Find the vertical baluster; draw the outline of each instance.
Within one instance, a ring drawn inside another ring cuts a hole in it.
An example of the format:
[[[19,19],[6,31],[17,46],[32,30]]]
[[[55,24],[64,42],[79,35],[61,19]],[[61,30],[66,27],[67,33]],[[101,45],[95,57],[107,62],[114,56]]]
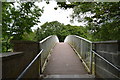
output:
[[[93,59],[92,50],[92,43],[90,43],[90,72],[92,75],[92,57]]]

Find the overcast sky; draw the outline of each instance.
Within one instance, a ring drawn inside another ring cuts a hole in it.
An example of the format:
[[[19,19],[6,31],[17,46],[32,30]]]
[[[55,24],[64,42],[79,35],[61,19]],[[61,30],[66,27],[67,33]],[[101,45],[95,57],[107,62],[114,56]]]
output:
[[[70,15],[71,15],[73,10],[71,9],[64,10],[60,8],[56,8],[58,9],[56,10],[53,8],[57,7],[57,2],[53,1],[50,1],[49,5],[48,3],[47,5],[45,1],[41,2],[37,3],[39,2],[34,3],[41,8],[44,7],[44,11],[41,17],[40,18],[41,23],[40,23],[37,25],[31,28],[34,30],[34,29],[38,29],[36,28],[43,24],[47,22],[57,21],[61,23],[64,23],[65,25],[68,24],[80,26],[85,24],[81,23],[78,23],[76,20],[74,23],[70,23]]]

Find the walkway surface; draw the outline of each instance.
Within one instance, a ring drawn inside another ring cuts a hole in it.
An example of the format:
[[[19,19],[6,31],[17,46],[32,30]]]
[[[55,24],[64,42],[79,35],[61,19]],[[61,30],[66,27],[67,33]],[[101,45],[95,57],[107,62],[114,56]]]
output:
[[[87,72],[84,67],[82,63],[77,55],[68,43],[57,43],[55,47],[53,49],[51,53],[51,56],[50,56],[47,64],[45,69],[43,73],[45,75],[82,75],[87,74]]]

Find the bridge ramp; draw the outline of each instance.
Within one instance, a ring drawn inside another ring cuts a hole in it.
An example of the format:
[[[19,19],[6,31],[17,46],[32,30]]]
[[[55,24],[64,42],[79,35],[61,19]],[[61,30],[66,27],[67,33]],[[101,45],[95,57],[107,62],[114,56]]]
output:
[[[84,67],[82,63],[77,55],[68,43],[57,43],[55,47],[53,49],[51,53],[51,56],[50,56],[47,64],[45,69],[43,73],[45,75],[82,75],[87,74],[87,72]]]

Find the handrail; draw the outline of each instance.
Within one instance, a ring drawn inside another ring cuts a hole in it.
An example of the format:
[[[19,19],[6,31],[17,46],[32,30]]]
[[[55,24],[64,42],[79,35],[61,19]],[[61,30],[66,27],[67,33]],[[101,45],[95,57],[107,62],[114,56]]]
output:
[[[101,56],[96,52],[92,50],[92,52],[102,59],[103,60],[116,69],[120,72],[120,69],[110,62],[103,57]]]
[[[92,43],[92,41],[90,41],[82,37],[74,35],[74,36],[83,40],[87,42]]]
[[[47,37],[38,43],[42,43],[51,37],[53,36],[49,36]]]
[[[90,69],[88,68],[90,73],[92,74],[92,41],[90,41],[82,37],[74,35],[75,37],[87,42],[90,44]],[[85,64],[86,66],[86,63]],[[87,67],[88,67],[88,66],[87,65]]]
[[[90,41],[82,37],[76,35],[72,35],[73,36],[74,36],[87,42],[92,43],[92,41]],[[67,39],[67,37],[72,36],[70,35],[69,35],[64,39]],[[65,40],[64,41],[65,43]]]
[[[65,38],[64,42],[68,42],[69,44],[73,45],[80,55],[84,62],[85,66],[90,74],[92,74],[92,42],[86,39],[76,35],[69,35]],[[81,46],[85,45],[83,44],[86,43],[91,44],[87,47],[86,48],[90,50],[84,53],[87,54],[88,54],[89,51],[90,55],[86,57],[81,53],[83,53],[85,48]],[[77,48],[75,47],[77,46],[81,47],[80,50]],[[89,61],[85,61],[85,59],[86,59],[89,58]],[[77,39],[78,41],[79,42],[76,41]],[[80,41],[80,46],[79,44]],[[84,57],[85,57],[85,58],[84,59]]]
[[[43,48],[39,53],[38,55],[37,53],[37,55],[30,63],[23,71],[18,77],[16,80],[19,80],[21,77],[22,79],[22,77],[25,73],[31,66],[38,58],[41,54],[43,52]]]

